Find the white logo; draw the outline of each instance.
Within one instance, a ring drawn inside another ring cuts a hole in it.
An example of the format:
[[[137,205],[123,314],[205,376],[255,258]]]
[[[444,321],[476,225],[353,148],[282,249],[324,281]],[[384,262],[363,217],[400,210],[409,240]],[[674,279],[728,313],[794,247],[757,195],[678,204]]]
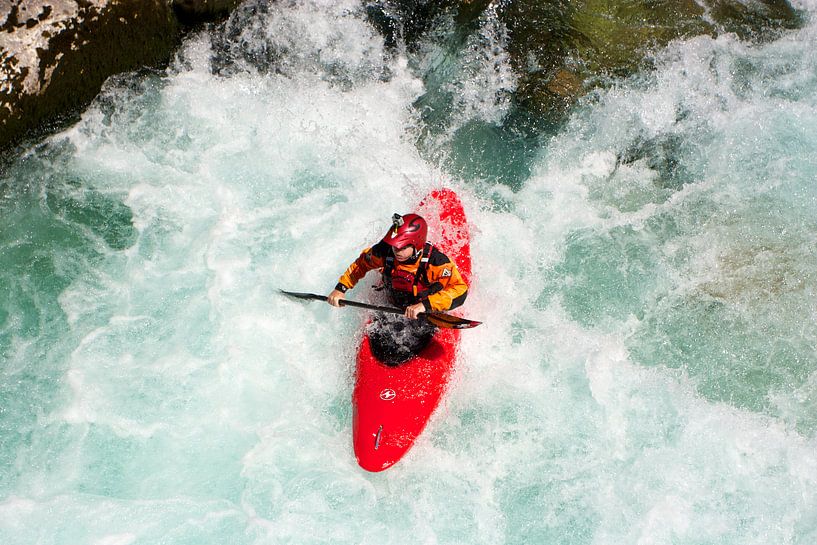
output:
[[[441,275],[443,277],[450,277],[451,275],[452,274],[450,269],[444,269]]]
[[[388,401],[393,399],[397,396],[396,395],[395,391],[387,388],[380,392],[380,398],[385,401]]]

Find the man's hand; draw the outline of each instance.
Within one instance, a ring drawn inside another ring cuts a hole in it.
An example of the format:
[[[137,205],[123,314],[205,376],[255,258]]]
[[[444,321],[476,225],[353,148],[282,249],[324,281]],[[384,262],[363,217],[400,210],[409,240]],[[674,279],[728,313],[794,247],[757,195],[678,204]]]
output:
[[[405,310],[405,317],[412,319],[417,319],[420,314],[425,312],[425,308],[422,303],[418,303],[413,305],[408,306]]]
[[[327,302],[331,305],[335,307],[341,307],[340,301],[345,298],[345,294],[339,290],[334,290],[327,296]]]

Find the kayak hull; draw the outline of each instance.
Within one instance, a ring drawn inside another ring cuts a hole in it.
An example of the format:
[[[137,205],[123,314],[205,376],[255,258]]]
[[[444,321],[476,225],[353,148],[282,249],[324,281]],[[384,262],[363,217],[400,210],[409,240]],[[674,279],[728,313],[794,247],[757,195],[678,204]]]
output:
[[[364,334],[357,355],[355,384],[353,395],[353,445],[356,458],[360,466],[367,471],[378,472],[392,466],[407,453],[423,430],[443,397],[453,372],[461,331],[453,329],[438,329],[427,346],[409,360],[398,365],[387,365],[373,355],[369,336]],[[419,205],[417,211],[429,224],[429,240],[454,261],[467,283],[470,276],[470,244],[466,219],[460,200],[452,190],[440,189],[431,192]]]

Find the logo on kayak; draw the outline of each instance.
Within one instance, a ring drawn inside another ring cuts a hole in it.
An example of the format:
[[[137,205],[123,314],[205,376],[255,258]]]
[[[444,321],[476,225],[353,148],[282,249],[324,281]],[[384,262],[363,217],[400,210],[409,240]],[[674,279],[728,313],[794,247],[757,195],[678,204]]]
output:
[[[396,396],[396,392],[394,390],[390,389],[386,389],[382,390],[380,394],[380,398],[385,401],[393,400]]]

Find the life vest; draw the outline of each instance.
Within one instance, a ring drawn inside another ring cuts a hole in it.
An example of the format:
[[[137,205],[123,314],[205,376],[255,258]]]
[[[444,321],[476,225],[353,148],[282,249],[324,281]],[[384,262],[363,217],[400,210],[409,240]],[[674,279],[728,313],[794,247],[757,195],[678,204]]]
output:
[[[419,257],[403,267],[395,260],[392,248],[383,241],[364,250],[339,279],[335,289],[344,293],[355,286],[369,271],[377,270],[381,272],[383,283],[377,290],[386,289],[393,304],[397,306],[407,306],[422,301],[427,310],[445,311],[453,309],[463,304],[469,290],[454,263],[434,246],[425,243]]]
[[[413,301],[426,297],[435,292],[430,285],[427,276],[428,263],[434,246],[426,242],[421,253],[420,262],[415,273],[399,269],[393,255],[388,255],[385,259],[385,264],[383,270],[383,278],[384,284],[396,297]]]

